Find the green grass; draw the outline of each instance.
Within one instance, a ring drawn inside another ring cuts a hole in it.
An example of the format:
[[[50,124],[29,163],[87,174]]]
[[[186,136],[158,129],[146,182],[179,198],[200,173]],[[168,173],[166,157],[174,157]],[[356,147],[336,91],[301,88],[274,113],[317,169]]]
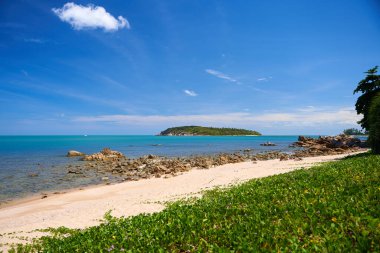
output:
[[[308,169],[251,181],[231,188],[208,191],[201,200],[181,201],[170,204],[167,209],[159,213],[118,219],[106,213],[106,221],[99,226],[83,230],[57,229],[54,236],[41,238],[41,242],[18,248],[19,252],[27,252],[33,249],[45,252],[118,252],[122,251],[143,252],[164,252],[168,251],[181,252],[232,252],[380,252],[380,156],[366,154]],[[63,239],[63,235],[71,235]]]

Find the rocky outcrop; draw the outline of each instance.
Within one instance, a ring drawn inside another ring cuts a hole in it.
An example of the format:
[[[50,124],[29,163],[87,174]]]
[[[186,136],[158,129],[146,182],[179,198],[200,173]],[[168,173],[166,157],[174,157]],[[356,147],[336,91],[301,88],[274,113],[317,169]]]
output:
[[[317,146],[329,148],[341,148],[345,149],[355,147],[362,147],[362,141],[359,139],[355,137],[346,135],[339,135],[337,136],[328,136],[320,137],[316,139],[308,137],[303,136],[299,136],[298,141],[294,144],[297,146],[304,147],[308,147],[308,148]]]
[[[253,162],[266,160],[277,159],[281,161],[291,160],[302,160],[303,157],[340,154],[353,152],[358,150],[362,144],[359,139],[347,136],[321,137],[316,139],[300,136],[298,141],[293,145],[299,149],[291,153],[285,153],[274,151],[253,154],[250,150],[242,150],[242,152],[230,154],[225,153],[214,155],[170,158],[153,155],[149,155],[133,159],[126,158],[122,153],[105,148],[101,152],[86,156],[82,159],[86,162],[81,165],[73,166],[69,165],[67,173],[76,176],[84,176],[89,172],[96,173],[102,181],[109,183],[114,179],[132,181],[154,177],[171,177],[193,169],[208,169],[212,167],[227,164],[249,161]],[[103,180],[106,176],[109,180]]]
[[[349,152],[355,151],[360,148],[364,147],[364,143],[358,138],[346,135],[340,135],[336,136],[327,136],[316,138],[317,139],[303,136],[299,136],[298,141],[293,144],[293,146],[298,147],[302,147],[303,149],[295,152],[295,155],[302,157],[303,156],[311,156],[328,155],[341,154]]]
[[[154,177],[171,177],[190,170],[193,169],[209,169],[209,168],[222,165],[247,161],[257,161],[275,159],[285,160],[294,159],[301,159],[296,156],[275,151],[256,154],[242,151],[244,152],[230,154],[224,153],[216,155],[171,158],[149,155],[134,159],[130,159],[120,155],[111,158],[106,156],[101,152],[85,157],[87,162],[81,166],[68,166],[68,174],[74,175],[74,174],[83,176],[90,171],[95,172],[101,179],[105,176],[113,175],[112,178],[120,178],[124,181],[134,181]],[[115,155],[116,150],[110,153]]]
[[[70,150],[69,152],[68,150],[67,157],[71,157],[84,156],[85,154],[81,152],[73,150]]]
[[[84,176],[90,171],[94,172],[99,175],[99,179],[112,173],[113,177],[120,178],[131,181],[154,177],[169,177],[174,176],[192,169],[208,169],[212,167],[232,163],[236,163],[255,160],[266,160],[280,157],[279,152],[270,152],[266,154],[254,155],[248,152],[229,154],[222,154],[206,156],[197,156],[181,158],[171,158],[149,155],[130,160],[119,152],[115,151],[108,152],[110,151],[102,152],[87,156],[83,160],[87,162],[82,165],[72,166],[67,166],[67,173],[73,175],[80,175]]]
[[[111,150],[108,148],[104,148],[101,152],[92,154],[93,155],[88,155],[84,156],[83,160],[86,161],[115,161],[125,156],[120,152]]]

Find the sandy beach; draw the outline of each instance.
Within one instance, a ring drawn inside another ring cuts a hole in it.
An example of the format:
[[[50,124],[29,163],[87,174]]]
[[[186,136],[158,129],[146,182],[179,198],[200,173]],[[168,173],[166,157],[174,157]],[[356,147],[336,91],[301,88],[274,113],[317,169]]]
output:
[[[111,185],[102,185],[79,190],[70,191],[60,194],[51,194],[44,198],[33,198],[21,200],[0,208],[0,250],[6,250],[10,243],[24,243],[33,238],[38,237],[44,234],[33,230],[54,227],[65,226],[71,228],[83,228],[99,224],[103,216],[107,211],[111,210],[113,216],[130,216],[142,213],[151,213],[163,210],[165,202],[192,196],[201,196],[201,191],[220,186],[226,186],[243,182],[250,179],[264,177],[309,167],[319,163],[340,159],[350,154],[313,157],[304,158],[300,161],[289,160],[285,161],[275,160],[229,164],[202,170],[194,169],[178,176],[167,178],[155,178],[137,181],[127,182]]]

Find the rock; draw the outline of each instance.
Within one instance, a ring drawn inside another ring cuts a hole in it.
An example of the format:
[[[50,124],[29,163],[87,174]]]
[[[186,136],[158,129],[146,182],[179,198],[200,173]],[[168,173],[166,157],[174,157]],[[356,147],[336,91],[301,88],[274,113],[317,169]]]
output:
[[[81,152],[73,150],[70,150],[69,152],[68,150],[67,157],[69,157],[84,156],[85,154]]]
[[[343,153],[348,152],[352,149],[356,149],[360,148],[363,144],[359,139],[351,136],[343,135],[339,135],[337,136],[328,136],[320,137],[316,139],[311,138],[302,136],[299,136],[298,141],[294,143],[294,146],[302,147],[306,149],[301,151],[295,152],[300,156],[307,156],[326,155],[339,154]]]
[[[262,146],[275,146],[277,145],[271,142],[266,142],[259,145]]]
[[[213,161],[209,160],[211,159],[207,157],[199,157],[197,158],[196,158],[194,162],[193,167],[196,167],[200,169],[206,169],[210,168],[213,164]]]
[[[67,173],[70,174],[83,174],[83,172],[78,170],[70,169],[69,169]]]
[[[150,154],[148,156],[147,154],[147,159],[154,159],[159,158],[157,156]]]
[[[303,136],[299,136],[298,139],[299,142],[304,142],[309,141],[314,139],[312,138]]]
[[[101,152],[92,154],[93,155],[85,155],[83,159],[83,160],[88,161],[116,161],[120,159],[121,158],[125,158],[125,156],[120,152],[111,150],[108,148],[104,148]]]
[[[36,173],[29,173],[28,176],[31,177],[36,177],[40,174]]]
[[[105,181],[109,180],[109,178],[105,176],[106,177],[102,177],[101,180]]]

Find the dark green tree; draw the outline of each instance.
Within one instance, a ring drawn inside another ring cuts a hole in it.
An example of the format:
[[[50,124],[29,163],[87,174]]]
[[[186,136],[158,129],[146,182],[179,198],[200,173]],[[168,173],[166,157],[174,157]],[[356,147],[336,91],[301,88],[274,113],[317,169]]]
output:
[[[368,141],[372,150],[372,152],[376,154],[380,154],[380,93],[379,93],[372,99],[369,111],[368,119],[369,125],[369,137]]]
[[[380,75],[377,75],[378,66],[376,66],[364,73],[368,74],[365,79],[361,80],[358,84],[357,88],[354,90],[354,94],[359,92],[363,94],[358,97],[357,101],[355,105],[358,114],[363,114],[363,119],[358,122],[362,127],[364,129],[368,131],[370,127],[369,126],[369,113],[370,105],[372,100],[379,91],[380,93]]]
[[[343,132],[343,134],[348,135],[364,135],[365,133],[355,128],[351,128],[349,129],[345,129]]]

